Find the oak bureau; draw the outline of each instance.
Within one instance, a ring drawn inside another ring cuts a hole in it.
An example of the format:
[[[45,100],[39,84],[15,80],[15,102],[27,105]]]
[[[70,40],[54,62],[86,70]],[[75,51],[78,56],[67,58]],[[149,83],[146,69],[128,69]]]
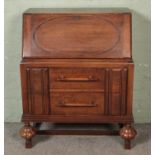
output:
[[[23,15],[23,39],[22,60],[20,65],[21,75],[22,99],[23,111],[22,120],[25,125],[20,131],[21,136],[26,139],[25,148],[32,148],[32,137],[38,134],[78,134],[82,135],[86,134],[103,135],[120,135],[124,140],[124,145],[126,149],[130,149],[130,142],[136,135],[136,131],[133,126],[132,101],[134,65],[132,58],[131,14],[129,10],[125,9],[28,9]],[[81,130],[40,130],[36,125],[43,122],[60,123],[81,123],[102,124],[106,123],[120,125],[119,130],[115,131]]]

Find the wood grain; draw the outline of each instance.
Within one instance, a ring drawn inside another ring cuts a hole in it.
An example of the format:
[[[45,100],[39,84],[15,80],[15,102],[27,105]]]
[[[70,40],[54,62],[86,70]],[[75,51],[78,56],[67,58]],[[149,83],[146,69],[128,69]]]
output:
[[[29,124],[28,127],[22,128],[22,136],[28,136],[32,128],[29,123],[40,123],[44,122],[59,123],[115,123],[123,125],[121,135],[125,140],[125,148],[130,148],[130,140],[135,137],[136,132],[131,125],[133,122],[132,105],[133,91],[133,86],[134,66],[132,58],[131,29],[131,13],[128,11],[122,12],[105,12],[99,11],[73,12],[69,11],[61,12],[56,11],[45,13],[45,9],[41,14],[40,10],[37,14],[36,8],[34,12],[26,12],[23,16],[23,37],[22,60],[20,64],[22,97],[22,101],[23,111],[22,120],[25,124]],[[36,134],[48,134],[46,135],[55,134],[77,134],[82,135],[86,134],[105,135],[118,134],[118,131],[85,131],[43,130],[36,129]],[[26,138],[26,147],[28,148],[32,147],[31,135],[30,139]],[[126,131],[128,132],[127,136],[129,136],[131,131],[135,134],[127,139],[126,136]]]
[[[28,25],[24,24],[24,30],[23,34],[25,38],[23,44],[23,57],[26,58],[130,58],[131,56],[131,37],[130,39],[131,29],[130,25],[131,21],[131,17],[130,13],[121,14],[119,13],[112,14],[108,13],[101,14],[97,13],[77,14],[79,13],[73,14],[54,14],[24,14],[24,21],[30,20],[27,24]],[[27,27],[29,30],[28,32]]]

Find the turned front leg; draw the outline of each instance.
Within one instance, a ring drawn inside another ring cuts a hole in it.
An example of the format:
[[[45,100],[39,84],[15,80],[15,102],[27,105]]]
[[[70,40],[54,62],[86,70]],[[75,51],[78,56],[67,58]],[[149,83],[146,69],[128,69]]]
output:
[[[22,138],[23,137],[26,141],[25,144],[25,148],[32,148],[32,137],[34,137],[36,133],[36,129],[31,126],[30,123],[25,123],[24,127],[20,130],[20,134]]]
[[[124,140],[124,148],[126,149],[130,149],[131,147],[131,139],[134,139],[137,133],[135,129],[133,129],[135,128],[130,125],[132,124],[128,124],[124,126],[120,131],[120,135]]]

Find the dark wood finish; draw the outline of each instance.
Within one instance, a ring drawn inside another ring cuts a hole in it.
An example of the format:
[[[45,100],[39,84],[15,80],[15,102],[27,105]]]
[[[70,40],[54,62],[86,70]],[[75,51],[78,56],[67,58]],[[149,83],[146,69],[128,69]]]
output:
[[[24,14],[24,29],[23,34],[24,34],[23,57],[26,58],[79,58],[127,58],[131,57],[131,40],[130,36],[131,30],[130,24],[131,20],[131,15],[128,11],[128,13],[98,13],[91,14],[93,13],[77,13],[67,14],[63,13],[59,14],[52,13],[46,14]]]
[[[127,79],[127,75],[128,69],[126,68],[120,69],[122,68],[115,68],[110,70],[109,81],[110,84],[109,85],[110,88],[109,89],[110,100],[109,101],[109,110],[110,108],[109,113],[112,115],[122,115],[120,114],[125,115],[126,113],[126,95]]]
[[[38,130],[36,133],[39,135],[113,135],[117,136],[119,135],[119,131],[117,130],[111,130],[113,131],[107,130],[108,131],[104,130],[106,131],[102,130],[62,130],[58,129],[60,130]]]
[[[65,88],[65,90],[73,89],[74,90],[80,89],[81,90],[100,89],[98,90],[104,91],[105,74],[105,70],[104,69],[94,68],[57,68],[52,69],[51,67],[50,72],[50,88],[53,89],[60,89]]]
[[[46,68],[27,68],[26,73],[27,71],[27,76],[28,94],[28,100],[29,104],[28,109],[29,113],[34,114],[48,114],[49,112],[49,108],[48,85],[48,69]]]
[[[27,124],[36,123],[48,122],[55,123],[114,123],[121,124],[120,133],[121,137],[125,139],[125,148],[130,148],[130,141],[135,137],[136,133],[135,129],[129,125],[133,123],[132,106],[133,80],[134,65],[132,60],[131,39],[131,13],[128,11],[94,11],[92,10],[84,12],[67,10],[68,11],[45,11],[45,10],[37,12],[38,9],[32,9],[23,14],[23,45],[22,60],[20,65],[21,75],[22,99],[23,110],[22,121],[26,123],[26,124],[21,130],[21,136],[26,139],[26,146],[27,148],[32,146],[32,137],[36,134],[86,134],[105,135],[118,134],[118,131],[85,131],[47,130],[42,131],[35,125],[32,127]],[[133,132],[129,139],[130,132]],[[26,137],[31,134],[30,138]],[[127,137],[125,132],[128,132]]]
[[[64,123],[109,123],[109,119],[110,121],[110,123],[129,123],[133,122],[133,116],[123,116],[125,115],[119,116],[114,116],[108,115],[110,116],[104,115],[36,115],[28,114],[30,115],[24,114],[22,118],[22,121],[38,122],[42,121],[43,122],[47,122]]]
[[[79,93],[73,92],[75,93],[70,93],[66,92],[68,93],[51,93],[51,107],[50,105],[51,110],[51,114],[55,115],[55,114],[59,115],[63,114],[64,115],[97,115],[104,114],[104,105],[105,107],[104,100],[104,94],[102,93]]]

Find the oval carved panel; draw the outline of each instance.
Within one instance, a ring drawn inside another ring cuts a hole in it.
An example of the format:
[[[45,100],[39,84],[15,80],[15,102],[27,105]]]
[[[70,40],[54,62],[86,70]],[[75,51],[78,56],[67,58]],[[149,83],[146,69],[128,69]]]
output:
[[[119,41],[120,36],[119,32],[116,27],[113,23],[103,18],[95,18],[92,16],[68,16],[64,17],[61,17],[53,19],[50,19],[42,23],[35,29],[34,34],[34,40],[36,45],[43,50],[48,52],[57,51],[62,52],[60,51],[70,52],[74,51],[75,52],[97,52],[95,51],[105,52],[112,49],[116,46]]]

